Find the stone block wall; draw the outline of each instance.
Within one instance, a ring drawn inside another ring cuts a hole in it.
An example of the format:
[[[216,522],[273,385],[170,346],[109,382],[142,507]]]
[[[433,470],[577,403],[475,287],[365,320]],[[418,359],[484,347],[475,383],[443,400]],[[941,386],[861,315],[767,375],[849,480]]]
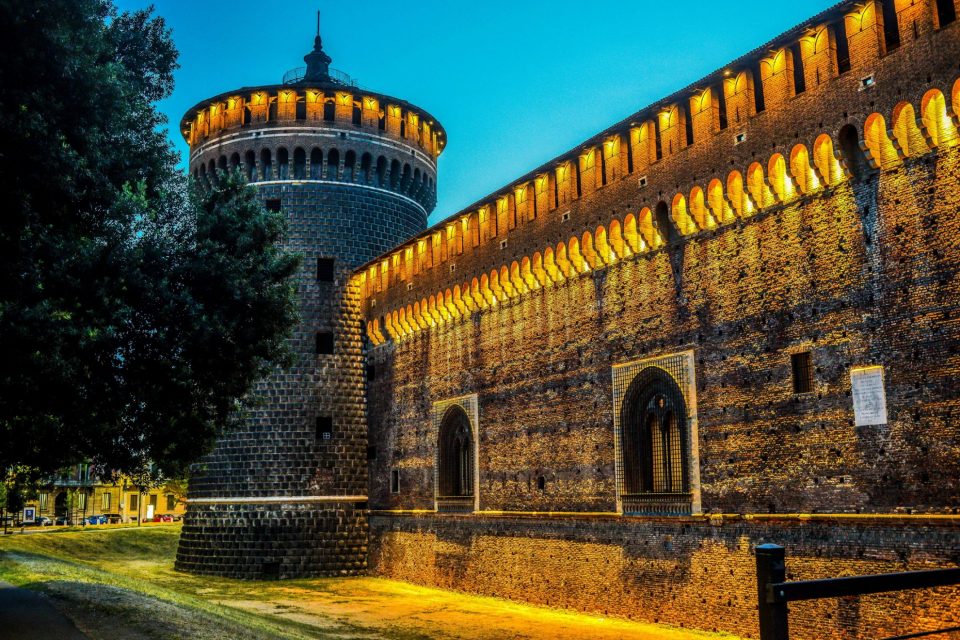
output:
[[[926,569],[960,561],[956,519],[919,518],[765,517],[720,516],[697,518],[625,518],[614,516],[574,516],[549,518],[519,515],[401,515],[375,513],[371,515],[370,566],[376,574],[426,585],[647,622],[732,633],[749,639],[758,637],[754,546],[769,542],[786,546],[788,581]],[[960,625],[960,586],[789,604],[791,639],[818,640],[885,637]]]

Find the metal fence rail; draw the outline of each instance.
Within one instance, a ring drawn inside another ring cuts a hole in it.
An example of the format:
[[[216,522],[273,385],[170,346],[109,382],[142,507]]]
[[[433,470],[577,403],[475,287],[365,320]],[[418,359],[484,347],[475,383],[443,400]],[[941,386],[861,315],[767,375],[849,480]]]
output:
[[[787,604],[792,601],[831,598],[943,586],[960,584],[960,568],[917,571],[802,581],[786,581],[785,549],[779,545],[765,544],[757,546],[756,553],[760,636],[761,640],[789,640],[789,620]],[[905,640],[960,631],[960,626],[933,631],[925,631],[887,638],[886,640]]]

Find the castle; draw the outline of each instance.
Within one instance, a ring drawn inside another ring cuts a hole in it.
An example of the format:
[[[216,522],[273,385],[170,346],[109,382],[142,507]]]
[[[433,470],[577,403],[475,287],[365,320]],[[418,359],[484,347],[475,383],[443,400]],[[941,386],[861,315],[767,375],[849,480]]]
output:
[[[190,171],[202,183],[231,167],[244,171],[268,206],[284,211],[290,221],[288,245],[307,257],[297,280],[303,318],[292,339],[298,362],[258,385],[264,402],[241,431],[227,435],[195,472],[176,566],[186,571],[248,578],[372,574],[455,589],[656,622],[756,636],[755,544],[785,544],[790,580],[956,565],[960,560],[960,215],[960,3],[952,0],[843,1],[701,80],[645,108],[428,230],[445,131],[425,110],[358,87],[330,70],[319,37],[305,69],[284,83],[221,94],[188,110],[181,127],[191,146]],[[792,629],[797,638],[874,637],[958,623],[960,590],[945,589],[793,604]]]

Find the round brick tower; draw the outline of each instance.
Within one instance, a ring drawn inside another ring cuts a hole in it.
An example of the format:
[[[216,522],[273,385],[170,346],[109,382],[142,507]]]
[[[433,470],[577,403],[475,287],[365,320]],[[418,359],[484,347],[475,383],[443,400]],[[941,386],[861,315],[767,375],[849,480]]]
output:
[[[424,229],[435,203],[437,158],[445,143],[443,128],[427,112],[404,101],[359,88],[349,77],[329,68],[330,58],[323,52],[319,29],[314,48],[304,59],[308,66],[287,73],[282,84],[244,88],[202,101],[183,116],[181,129],[190,146],[189,171],[202,184],[211,185],[224,170],[241,170],[268,208],[283,211],[288,221],[286,247],[305,256],[296,281],[302,319],[290,339],[295,363],[260,382],[255,389],[259,402],[240,429],[225,435],[192,472],[187,510],[175,567],[190,572],[250,579],[357,574],[366,569],[367,434],[359,290],[349,280],[354,269]]]

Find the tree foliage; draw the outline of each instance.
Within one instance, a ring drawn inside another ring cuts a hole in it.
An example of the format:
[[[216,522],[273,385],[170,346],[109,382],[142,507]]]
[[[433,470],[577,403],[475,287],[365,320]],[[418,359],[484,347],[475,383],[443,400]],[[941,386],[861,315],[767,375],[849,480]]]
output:
[[[189,191],[153,102],[171,93],[177,53],[163,20],[147,11],[120,14],[106,0],[0,0],[0,195],[5,198],[0,233],[0,469],[21,465],[45,473],[87,459],[103,470],[136,474],[150,461],[166,476],[176,476],[211,445],[217,433],[227,427],[254,382],[284,355],[284,341],[297,315],[289,279],[299,260],[278,248],[285,229],[282,214],[266,212],[239,176],[225,177],[213,192],[203,196]]]

